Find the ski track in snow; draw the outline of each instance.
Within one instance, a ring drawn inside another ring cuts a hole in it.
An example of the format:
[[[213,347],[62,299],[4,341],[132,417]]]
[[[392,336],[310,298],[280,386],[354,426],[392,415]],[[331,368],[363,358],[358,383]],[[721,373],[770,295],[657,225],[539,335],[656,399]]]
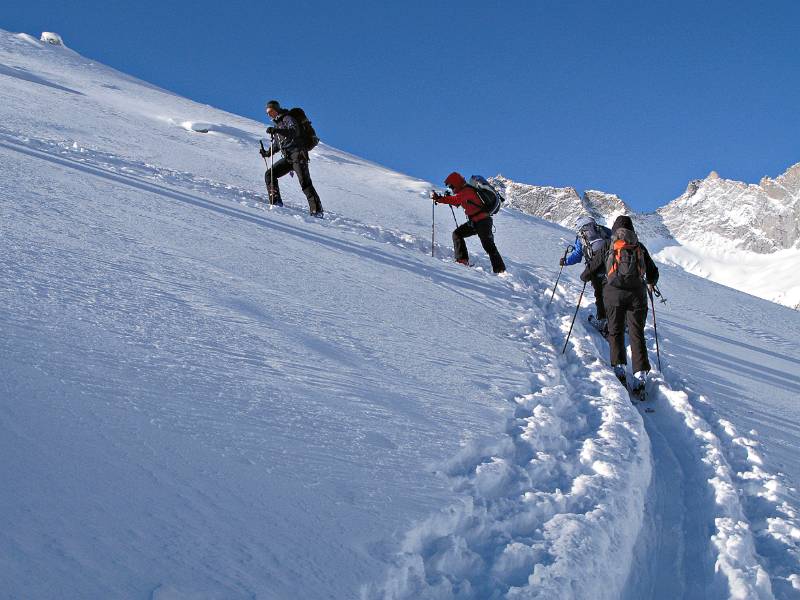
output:
[[[741,434],[731,423],[714,417],[712,401],[685,388],[664,355],[665,376],[656,375],[650,385],[656,412],[640,415],[605,363],[605,341],[579,321],[575,326],[566,357],[560,354],[577,294],[561,295],[548,307],[551,274],[514,263],[505,282],[509,298],[519,304],[515,338],[527,348],[530,392],[508,398],[510,408],[503,438],[473,442],[441,469],[462,499],[409,530],[385,581],[363,589],[363,597],[428,598],[790,598],[800,587],[800,520],[786,497],[782,476],[763,471],[756,434]],[[231,203],[241,206],[251,218],[269,218],[276,227],[286,217],[315,223],[304,211],[289,207],[264,214],[263,195],[238,187],[53,140],[38,140],[0,129],[0,146],[96,176],[216,210],[229,211]],[[322,225],[428,254],[430,241],[327,212]],[[452,258],[451,248],[436,245],[438,257]],[[476,262],[488,271],[488,262],[481,256]],[[170,589],[162,588],[158,597],[169,597]]]
[[[639,526],[637,518],[650,475],[649,451],[640,420],[611,373],[594,369],[595,362],[570,364],[558,354],[564,329],[547,326],[550,316],[535,302],[518,316],[519,338],[528,347],[531,393],[510,399],[514,410],[505,427],[505,437],[468,447],[444,469],[465,500],[419,524],[404,538],[403,552],[383,586],[365,593],[365,597],[407,598],[617,598],[624,581]],[[544,288],[531,276],[531,285],[511,282],[513,290],[543,298]],[[601,576],[608,582],[602,591],[596,589],[596,580]],[[620,560],[609,563],[608,557],[615,552]],[[572,342],[582,352],[585,341]],[[514,274],[529,279],[520,268]]]

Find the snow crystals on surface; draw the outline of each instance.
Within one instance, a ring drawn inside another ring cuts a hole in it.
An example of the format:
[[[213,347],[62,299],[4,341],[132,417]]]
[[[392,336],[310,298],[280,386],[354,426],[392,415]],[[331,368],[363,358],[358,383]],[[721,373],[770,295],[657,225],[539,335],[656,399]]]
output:
[[[297,183],[286,181],[283,210],[264,207],[263,161],[257,152],[263,125],[191,102],[66,51],[49,51],[37,40],[0,32],[0,159],[6,179],[0,193],[0,368],[4,373],[0,405],[0,580],[10,597],[256,598],[657,598],[796,598],[800,584],[800,523],[798,519],[800,326],[797,313],[662,265],[662,289],[670,301],[657,307],[663,371],[651,374],[650,413],[633,404],[607,365],[605,341],[585,322],[593,307],[585,296],[565,354],[560,354],[581,289],[576,269],[565,269],[553,302],[548,302],[567,229],[511,209],[497,216],[497,239],[510,273],[496,278],[474,239],[470,241],[474,270],[452,263],[450,210],[437,206],[435,258],[431,258],[430,185],[322,144],[312,152],[312,172],[327,214],[324,222],[309,217]]]

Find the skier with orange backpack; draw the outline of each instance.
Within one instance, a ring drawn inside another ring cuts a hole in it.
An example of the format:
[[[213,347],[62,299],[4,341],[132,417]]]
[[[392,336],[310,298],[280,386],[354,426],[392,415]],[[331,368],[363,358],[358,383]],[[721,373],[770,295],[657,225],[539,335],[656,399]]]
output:
[[[627,386],[626,366],[627,360],[625,340],[625,328],[626,322],[630,339],[634,377],[628,387],[635,396],[643,398],[646,378],[650,368],[644,334],[644,330],[648,309],[648,288],[652,291],[659,279],[659,272],[647,249],[638,239],[631,219],[627,216],[620,216],[613,222],[611,240],[605,241],[601,250],[596,252],[581,275],[582,281],[587,281],[605,272],[607,283],[602,291],[608,320],[608,338],[610,349],[610,360],[616,376]]]

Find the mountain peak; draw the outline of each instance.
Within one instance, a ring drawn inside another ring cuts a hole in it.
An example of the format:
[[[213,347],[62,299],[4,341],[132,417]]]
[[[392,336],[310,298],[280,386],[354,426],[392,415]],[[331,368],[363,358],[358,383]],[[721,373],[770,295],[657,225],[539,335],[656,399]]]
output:
[[[489,179],[507,198],[507,206],[537,217],[557,223],[565,227],[572,228],[577,217],[583,215],[591,216],[601,223],[610,224],[616,216],[633,212],[627,204],[617,195],[597,190],[585,190],[581,196],[574,187],[569,186],[560,188],[549,186],[540,186],[515,182],[501,175]]]
[[[794,247],[800,243],[800,163],[796,163],[775,179],[764,177],[759,186],[722,178],[713,169],[705,178],[691,181],[682,195],[659,209],[651,220],[648,215],[636,215],[626,203],[615,194],[588,189],[580,197],[573,187],[557,188],[523,184],[498,176],[497,180],[510,197],[509,206],[571,228],[577,215],[586,214],[608,225],[619,214],[630,214],[643,225],[647,222],[645,230],[657,237],[673,238],[679,242],[717,248],[735,248],[763,254]]]

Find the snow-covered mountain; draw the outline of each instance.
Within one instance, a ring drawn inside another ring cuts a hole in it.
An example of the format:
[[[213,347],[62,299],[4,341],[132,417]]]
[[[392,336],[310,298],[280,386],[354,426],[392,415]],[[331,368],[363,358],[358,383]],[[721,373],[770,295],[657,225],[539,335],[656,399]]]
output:
[[[758,185],[749,184],[720,178],[716,172],[712,172],[703,180],[690,182],[684,194],[658,210],[665,224],[675,239],[681,243],[725,249],[731,248],[763,254],[800,247],[800,162],[775,179],[764,177]]]
[[[631,213],[630,208],[616,195],[594,190],[586,190],[581,198],[573,187],[558,188],[517,183],[499,175],[490,180],[505,197],[507,202],[506,206],[547,220],[569,228],[574,225],[576,216],[588,214],[594,217],[600,222],[612,222],[617,215]]]
[[[800,162],[775,179],[764,177],[758,185],[723,179],[714,172],[704,179],[690,182],[684,194],[652,213],[636,213],[616,195],[587,190],[581,199],[573,188],[555,188],[516,183],[500,176],[493,180],[507,194],[509,205],[529,214],[569,227],[573,226],[576,215],[588,214],[609,225],[618,214],[631,214],[640,236],[648,243],[662,261],[679,266],[692,273],[769,300],[800,309],[800,275],[796,267],[800,262]]]
[[[226,598],[553,599],[796,598],[800,590],[800,412],[800,314],[661,264],[666,303],[657,305],[661,368],[652,372],[650,413],[633,404],[608,367],[606,342],[586,323],[592,300],[584,296],[569,341],[565,342],[582,288],[575,269],[565,269],[552,300],[561,240],[571,231],[510,208],[497,216],[497,242],[511,272],[496,278],[474,238],[469,240],[475,269],[452,262],[450,210],[439,205],[432,244],[429,184],[321,144],[312,154],[311,171],[327,213],[324,222],[310,217],[295,180],[282,186],[286,208],[264,207],[263,162],[256,150],[264,125],[177,96],[82,57],[62,45],[0,31],[0,481],[0,595],[11,598],[137,598],[157,600]],[[649,349],[655,367],[654,328],[648,325]]]

